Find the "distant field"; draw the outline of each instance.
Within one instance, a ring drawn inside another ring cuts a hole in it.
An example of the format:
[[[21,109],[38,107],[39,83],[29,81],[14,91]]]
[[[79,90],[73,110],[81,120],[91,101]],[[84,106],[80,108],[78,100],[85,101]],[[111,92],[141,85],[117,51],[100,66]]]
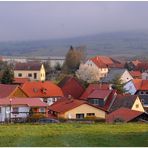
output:
[[[148,146],[148,124],[120,124],[116,125],[100,124],[56,124],[40,125],[17,124],[13,125],[0,125],[0,146],[4,146],[8,147],[10,146],[14,147],[29,146],[43,147],[50,146],[65,146],[63,147],[72,146],[82,146],[86,147],[99,146],[134,146],[134,147],[138,146],[142,147],[143,146]]]

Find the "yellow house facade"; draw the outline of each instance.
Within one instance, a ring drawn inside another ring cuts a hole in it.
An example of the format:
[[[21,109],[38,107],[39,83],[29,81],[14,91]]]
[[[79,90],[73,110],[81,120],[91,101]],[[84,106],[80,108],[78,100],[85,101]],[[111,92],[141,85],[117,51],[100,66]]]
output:
[[[106,113],[106,111],[101,108],[94,106],[84,101],[75,99],[70,100],[66,99],[62,101],[60,100],[53,104],[54,105],[49,106],[49,112],[50,114],[55,116],[57,118],[74,119],[85,119],[87,117],[93,117],[101,119],[105,119]]]
[[[31,65],[31,67],[28,63],[28,65],[26,64],[23,68],[23,65],[21,69],[21,65],[18,69],[17,66],[14,70],[14,78],[28,78],[32,81],[38,80],[39,81],[45,81],[46,77],[45,69],[43,64],[39,65],[41,66],[37,66]]]
[[[99,109],[91,106],[87,104],[82,104],[84,105],[81,105],[64,113],[61,113],[57,116],[60,117],[67,119],[73,119],[82,118],[80,117],[84,118],[92,116],[102,119],[105,119],[105,115],[106,115],[105,111]]]
[[[143,106],[138,96],[137,97],[131,109],[134,110],[138,111],[143,112],[145,111]]]

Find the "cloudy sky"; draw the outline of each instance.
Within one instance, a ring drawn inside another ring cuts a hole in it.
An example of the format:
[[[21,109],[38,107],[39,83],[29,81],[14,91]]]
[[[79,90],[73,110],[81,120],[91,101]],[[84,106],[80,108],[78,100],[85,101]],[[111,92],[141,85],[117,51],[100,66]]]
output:
[[[63,38],[79,36],[94,34],[105,32],[123,31],[130,30],[148,30],[148,2],[98,2],[49,2],[5,2],[0,1],[0,41],[19,40],[31,40],[46,39]]]

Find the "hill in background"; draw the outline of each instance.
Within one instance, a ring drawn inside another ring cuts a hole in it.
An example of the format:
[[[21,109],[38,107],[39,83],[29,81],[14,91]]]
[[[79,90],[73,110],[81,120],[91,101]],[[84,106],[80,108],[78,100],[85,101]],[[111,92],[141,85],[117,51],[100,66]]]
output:
[[[70,46],[71,45],[75,47],[80,46],[85,46],[86,48],[87,55],[91,56],[99,54],[103,55],[116,56],[124,56],[126,57],[141,56],[139,57],[148,55],[148,32],[141,31],[131,31],[129,32],[121,32],[109,33],[105,33],[94,35],[64,39],[47,40],[31,41],[26,41],[6,42],[0,42],[0,55],[13,56],[64,56],[68,50]]]

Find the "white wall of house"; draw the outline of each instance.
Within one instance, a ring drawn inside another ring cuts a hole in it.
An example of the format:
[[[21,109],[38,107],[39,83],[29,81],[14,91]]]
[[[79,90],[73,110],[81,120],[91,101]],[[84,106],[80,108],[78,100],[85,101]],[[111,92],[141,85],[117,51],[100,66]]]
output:
[[[122,74],[121,78],[122,82],[122,83],[126,83],[133,79],[133,78],[127,70]]]
[[[127,90],[127,93],[131,93],[129,94],[134,95],[136,92],[137,91],[132,81],[127,82],[124,86],[124,89]]]
[[[18,112],[20,113],[16,114],[11,113],[11,118],[15,118],[19,117],[22,118],[26,118],[28,114],[26,114],[28,111],[29,113],[30,107],[26,106],[12,106],[11,108],[11,112],[13,112],[13,109],[14,107],[18,107]],[[9,119],[10,117],[10,106],[0,106],[1,110],[0,108],[0,122],[4,122],[6,118]],[[22,113],[23,111],[24,113]]]

